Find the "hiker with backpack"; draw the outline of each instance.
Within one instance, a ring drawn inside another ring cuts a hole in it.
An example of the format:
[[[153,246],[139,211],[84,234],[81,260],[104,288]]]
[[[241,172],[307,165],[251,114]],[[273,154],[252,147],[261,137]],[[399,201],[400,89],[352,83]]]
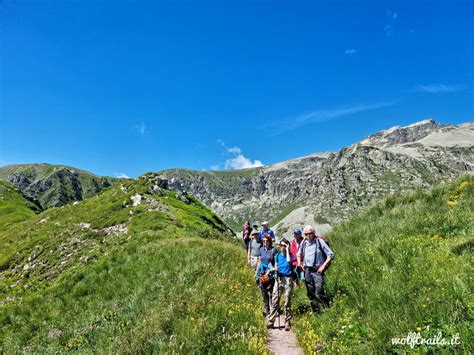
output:
[[[304,277],[307,290],[307,295],[310,301],[311,307],[314,313],[320,313],[321,307],[328,307],[329,303],[324,289],[325,277],[325,273],[331,261],[335,256],[328,244],[324,239],[317,237],[314,228],[308,225],[304,229],[304,234],[306,238],[302,243],[297,255],[297,260],[298,266],[303,268],[304,272]]]
[[[262,241],[260,237],[259,224],[257,222],[253,222],[252,225],[252,231],[251,229],[250,235],[254,234],[256,232],[258,234],[257,239],[261,245],[262,243]]]
[[[299,249],[303,241],[303,237],[301,229],[296,229],[293,233],[293,238],[290,245],[290,253],[292,257],[292,262],[291,260],[293,275],[294,279],[299,288],[300,286],[300,281],[304,279],[304,274],[302,268],[298,266],[297,255]],[[302,263],[304,256],[302,256]]]
[[[250,222],[248,221],[246,221],[243,228],[242,236],[246,250],[248,250],[248,245],[250,241],[250,234],[252,229],[250,226]]]
[[[247,254],[248,258],[248,262],[254,270],[257,268],[258,259],[260,255],[260,249],[262,246],[261,242],[259,240],[259,231],[257,230],[253,230],[251,234],[251,239],[248,246],[248,252]]]
[[[275,241],[276,240],[274,231],[269,228],[269,222],[265,221],[263,222],[262,223],[262,230],[260,233],[260,238],[262,239],[265,234],[269,234],[271,237],[273,244]]]
[[[272,245],[272,240],[271,235],[267,234],[263,236],[263,246],[259,250],[260,254],[258,258],[257,269],[255,276],[258,284],[261,290],[263,302],[263,312],[262,312],[265,317],[269,316],[270,312],[270,302],[272,294],[275,281],[274,275],[275,267],[274,260],[274,256],[276,253],[276,249]]]
[[[280,299],[281,294],[284,293],[285,299],[284,307],[285,319],[285,331],[289,331],[291,328],[291,302],[293,286],[292,269],[291,263],[292,257],[289,250],[290,244],[287,239],[283,238],[280,242],[280,252],[277,252],[274,257],[275,262],[276,280],[273,288],[272,295],[271,310],[267,325],[268,328],[272,328],[279,309]]]

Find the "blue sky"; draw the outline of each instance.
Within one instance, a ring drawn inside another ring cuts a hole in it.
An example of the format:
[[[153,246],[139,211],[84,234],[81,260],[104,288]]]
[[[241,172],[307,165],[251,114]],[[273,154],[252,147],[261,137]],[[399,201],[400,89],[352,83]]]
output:
[[[273,163],[323,151],[334,151],[351,144],[378,130],[431,118],[445,124],[454,124],[473,120],[473,1],[174,1],[5,1],[0,2],[1,30],[0,164],[43,162],[71,165],[103,175],[125,175],[135,177],[145,172],[177,167],[197,169],[225,169]]]

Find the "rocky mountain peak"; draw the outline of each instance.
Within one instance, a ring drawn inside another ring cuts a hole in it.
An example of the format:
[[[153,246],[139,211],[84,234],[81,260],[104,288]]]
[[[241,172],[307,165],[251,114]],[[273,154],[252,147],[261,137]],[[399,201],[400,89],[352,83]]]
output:
[[[388,147],[401,144],[415,142],[425,137],[431,133],[445,126],[439,124],[434,120],[432,118],[424,120],[405,126],[395,126],[388,129],[380,131],[370,136],[359,142],[359,144],[380,147]]]
[[[196,196],[237,228],[244,219],[273,220],[274,225],[288,215],[290,220],[276,226],[280,235],[293,227],[312,221],[321,225],[347,219],[350,215],[371,205],[389,194],[418,187],[426,187],[443,180],[474,171],[474,131],[471,125],[441,125],[431,118],[405,126],[397,126],[376,133],[359,142],[333,153],[316,154],[271,165],[266,167],[243,170],[200,172],[182,169],[165,171],[160,174],[168,180],[172,190],[186,191]]]

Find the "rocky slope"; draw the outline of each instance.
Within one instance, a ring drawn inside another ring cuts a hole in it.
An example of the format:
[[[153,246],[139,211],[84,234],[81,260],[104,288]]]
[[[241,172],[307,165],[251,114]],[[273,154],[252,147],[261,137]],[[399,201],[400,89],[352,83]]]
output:
[[[384,196],[394,192],[429,186],[437,182],[452,178],[462,173],[472,173],[474,166],[474,124],[469,124],[444,126],[430,119],[402,127],[398,126],[376,133],[359,142],[337,152],[317,154],[260,168],[235,171],[205,172],[180,169],[164,171],[162,175],[169,179],[171,188],[192,193],[235,226],[240,224],[244,219],[273,219],[273,223],[280,220],[296,208],[305,207],[306,212],[318,223],[335,222],[347,219],[351,214],[377,202]]]
[[[119,179],[108,177],[100,177],[86,171],[71,167],[61,165],[41,164],[18,164],[16,165],[8,165],[0,168],[0,178],[9,182],[19,189],[30,198],[38,201],[43,209],[60,206],[87,198],[96,195],[105,188],[118,181]]]

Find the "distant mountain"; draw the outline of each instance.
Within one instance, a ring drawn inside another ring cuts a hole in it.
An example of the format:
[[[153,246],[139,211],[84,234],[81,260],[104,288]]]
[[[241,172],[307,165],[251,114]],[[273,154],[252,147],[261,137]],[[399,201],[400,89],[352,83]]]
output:
[[[4,227],[9,224],[26,220],[34,216],[41,211],[41,208],[37,202],[29,198],[11,184],[5,181],[0,179],[0,227]]]
[[[307,220],[314,220],[318,223],[336,222],[348,219],[350,215],[378,201],[383,197],[397,191],[409,190],[418,187],[429,187],[435,183],[455,177],[462,173],[472,173],[474,165],[474,124],[470,123],[444,126],[430,119],[403,127],[397,126],[374,134],[357,143],[336,152],[316,154],[260,168],[230,171],[207,172],[178,169],[164,171],[161,175],[168,179],[171,188],[192,193],[235,226],[240,225],[244,219],[273,219],[274,224],[295,210],[304,206],[305,213],[300,222],[291,219],[296,225]],[[292,226],[284,225],[285,231]]]
[[[0,178],[1,178],[11,183],[29,197],[39,202],[43,209],[54,207],[62,206],[69,203],[82,200],[97,194],[105,188],[110,186],[121,179],[109,177],[101,177],[86,171],[75,168],[62,165],[40,164],[18,164],[16,165],[8,165],[0,168]]]

